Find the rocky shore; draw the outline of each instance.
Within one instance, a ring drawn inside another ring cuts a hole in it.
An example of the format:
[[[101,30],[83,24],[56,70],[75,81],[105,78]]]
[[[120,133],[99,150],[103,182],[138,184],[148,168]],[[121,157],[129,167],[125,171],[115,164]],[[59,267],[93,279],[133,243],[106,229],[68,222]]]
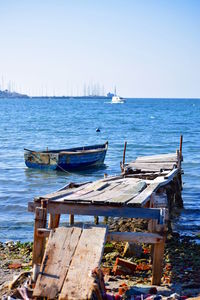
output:
[[[176,233],[168,232],[166,236],[166,241],[164,261],[164,268],[161,287],[151,287],[151,266],[151,249],[150,245],[146,245],[119,243],[112,243],[106,244],[101,267],[104,277],[107,294],[122,297],[121,299],[131,299],[131,293],[140,294],[144,294],[143,298],[150,293],[160,295],[160,299],[175,294],[171,299],[183,299],[200,296],[200,247],[191,237],[183,237]],[[9,294],[15,299],[25,299],[19,295],[19,287],[27,286],[27,282],[30,281],[31,274],[32,248],[32,243],[8,242],[6,243],[0,243],[0,297],[6,300]],[[129,231],[146,231],[147,223],[140,219],[136,224],[129,220],[122,219],[110,220],[110,230]],[[18,279],[14,280],[15,279],[18,275]]]

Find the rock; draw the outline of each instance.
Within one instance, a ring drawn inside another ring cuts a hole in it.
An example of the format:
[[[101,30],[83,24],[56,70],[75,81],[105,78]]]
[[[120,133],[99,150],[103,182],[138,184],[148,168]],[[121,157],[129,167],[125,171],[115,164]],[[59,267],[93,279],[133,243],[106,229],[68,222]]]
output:
[[[168,298],[167,296],[167,300],[175,300],[178,299],[176,300],[180,299],[180,295],[176,293],[171,294]]]
[[[114,251],[116,252],[112,252],[105,255],[105,257],[106,261],[110,261],[115,259],[115,258],[119,256],[119,252]]]
[[[200,288],[200,284],[198,283],[194,283],[196,282],[192,283],[185,284],[181,287],[184,289],[199,289]]]
[[[123,284],[120,284],[118,292],[119,296],[120,295],[126,294],[125,293],[128,289],[128,287],[126,283],[121,283]]]
[[[123,257],[133,257],[140,258],[143,252],[143,250],[142,246],[135,243],[129,243],[127,242],[124,249]]]
[[[111,244],[106,244],[104,248],[104,252],[105,254],[108,253],[112,252],[114,248],[115,247]]]
[[[8,267],[10,269],[18,269],[22,267],[22,264],[20,263],[12,263],[14,264],[9,264]]]
[[[156,287],[151,287],[149,290],[149,294],[154,295],[158,294],[157,293],[157,291]]]

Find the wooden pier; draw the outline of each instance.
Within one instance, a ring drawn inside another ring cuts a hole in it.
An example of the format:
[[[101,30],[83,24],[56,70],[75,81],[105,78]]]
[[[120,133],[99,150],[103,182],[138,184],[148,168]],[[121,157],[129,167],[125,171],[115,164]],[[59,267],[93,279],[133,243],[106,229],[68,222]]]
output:
[[[33,253],[34,276],[37,280],[34,295],[38,297],[47,297],[51,299],[50,290],[55,283],[54,294],[59,294],[61,299],[90,299],[91,289],[95,290],[94,286],[94,282],[88,279],[87,289],[84,293],[84,298],[81,286],[85,285],[86,279],[95,267],[93,262],[99,267],[105,241],[122,241],[153,244],[152,284],[159,285],[161,282],[163,257],[164,253],[165,235],[170,211],[172,211],[174,206],[182,207],[183,203],[181,198],[182,182],[181,178],[182,172],[181,166],[182,156],[182,145],[179,150],[171,154],[157,155],[145,157],[139,157],[133,162],[122,165],[122,173],[118,176],[107,177],[97,181],[80,184],[71,183],[60,190],[47,195],[35,198],[34,202],[30,202],[28,208],[30,212],[35,212],[34,244]],[[87,227],[82,227],[79,231],[85,231],[84,235],[80,234],[79,237],[71,235],[71,239],[69,243],[69,229],[58,228],[61,214],[66,214],[70,215],[70,225],[74,232],[77,230],[75,225],[76,215],[86,215],[95,217],[95,222],[98,223],[98,216],[111,217],[121,217],[147,219],[149,223],[148,228],[148,232],[141,233],[135,232],[109,232],[108,228],[101,225],[91,227],[95,235],[89,233]],[[60,249],[53,259],[55,267],[66,254],[68,258],[67,266],[61,278],[57,268],[52,268],[46,261],[52,248],[54,252]],[[74,245],[74,239],[76,239],[76,244],[84,245],[88,243],[92,243],[87,251],[83,251],[81,255],[75,251],[71,251],[70,261],[68,248]],[[70,275],[76,266],[79,280],[78,284],[79,288],[76,287],[76,275]],[[82,262],[94,256],[94,250],[95,248],[96,258],[88,261],[88,264]],[[67,279],[67,286],[64,290],[66,278],[70,278],[70,283]],[[45,244],[50,234],[49,241],[45,251]],[[64,239],[68,246],[62,244]],[[45,278],[51,278],[50,282]],[[53,240],[55,234],[57,239]],[[82,270],[86,267],[86,271]]]

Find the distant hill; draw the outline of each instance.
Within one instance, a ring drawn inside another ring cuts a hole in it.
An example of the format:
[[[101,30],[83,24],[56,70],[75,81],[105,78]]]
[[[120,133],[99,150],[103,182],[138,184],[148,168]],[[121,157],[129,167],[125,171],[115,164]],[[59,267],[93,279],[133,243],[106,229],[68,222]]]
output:
[[[21,94],[16,92],[11,92],[7,90],[2,91],[1,89],[0,92],[0,98],[29,98],[29,96],[25,94]]]

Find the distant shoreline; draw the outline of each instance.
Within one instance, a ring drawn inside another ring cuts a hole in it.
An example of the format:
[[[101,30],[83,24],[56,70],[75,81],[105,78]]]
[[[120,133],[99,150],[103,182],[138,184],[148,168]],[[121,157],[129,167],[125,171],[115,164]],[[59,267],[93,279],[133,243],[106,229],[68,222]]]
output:
[[[0,100],[9,99],[16,99],[20,100],[23,99],[29,100],[34,99],[40,99],[47,100],[51,99],[55,100],[59,99],[68,100],[85,100],[92,99],[90,100],[98,99],[107,100],[111,100],[112,98],[113,97],[103,96],[29,96],[25,95],[11,96],[1,96],[0,94]],[[143,99],[150,100],[200,100],[200,98],[187,98],[189,97],[182,98],[178,97],[180,98],[170,97],[172,98],[158,97],[124,97],[125,99],[138,100],[145,100]]]

